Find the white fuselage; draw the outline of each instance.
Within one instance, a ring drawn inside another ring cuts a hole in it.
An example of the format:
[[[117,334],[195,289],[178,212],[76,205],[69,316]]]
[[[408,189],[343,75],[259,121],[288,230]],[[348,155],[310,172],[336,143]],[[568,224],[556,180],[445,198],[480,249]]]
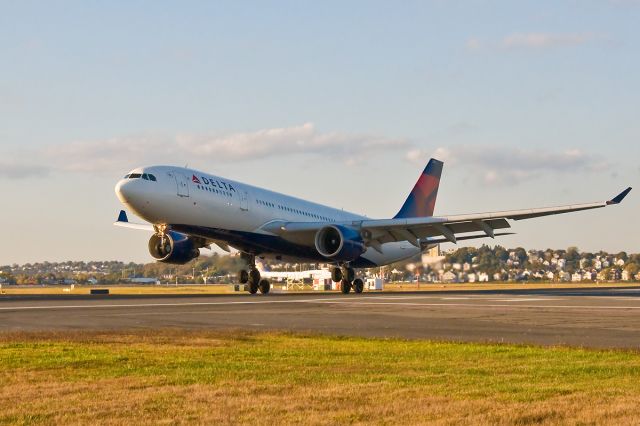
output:
[[[129,175],[146,175],[147,179],[141,177],[121,179],[116,186],[116,192],[121,202],[143,219],[155,225],[179,225],[217,230],[221,234],[220,241],[226,235],[239,236],[250,245],[252,239],[260,242],[260,257],[322,261],[320,254],[310,259],[308,254],[291,252],[289,246],[283,253],[280,249],[279,238],[260,228],[272,221],[329,223],[344,222],[357,222],[367,219],[362,216],[202,172],[185,168],[166,166],[153,166],[134,169]],[[371,266],[387,264],[416,255],[421,251],[408,241],[383,244],[379,252],[370,248],[360,257]],[[231,238],[230,245],[237,246]],[[323,259],[329,264],[330,259]]]

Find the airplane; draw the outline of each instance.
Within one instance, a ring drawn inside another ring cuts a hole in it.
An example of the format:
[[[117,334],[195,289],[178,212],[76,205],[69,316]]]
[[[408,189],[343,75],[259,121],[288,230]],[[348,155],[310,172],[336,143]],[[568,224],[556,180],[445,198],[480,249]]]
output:
[[[147,245],[152,257],[161,263],[184,264],[198,257],[201,249],[215,245],[228,252],[234,247],[249,266],[238,273],[238,281],[246,286],[250,294],[270,292],[270,284],[256,268],[256,257],[266,260],[333,264],[331,274],[333,282],[341,282],[341,293],[362,293],[364,286],[363,280],[356,277],[355,269],[381,266],[410,258],[440,243],[509,235],[513,233],[495,231],[511,228],[509,220],[519,220],[604,207],[621,203],[632,188],[628,188],[608,201],[540,208],[460,215],[434,216],[434,209],[444,162],[431,158],[398,213],[391,219],[373,219],[188,168],[159,165],[134,169],[117,182],[115,191],[122,204],[148,223],[131,223],[122,209],[115,225],[154,232]]]

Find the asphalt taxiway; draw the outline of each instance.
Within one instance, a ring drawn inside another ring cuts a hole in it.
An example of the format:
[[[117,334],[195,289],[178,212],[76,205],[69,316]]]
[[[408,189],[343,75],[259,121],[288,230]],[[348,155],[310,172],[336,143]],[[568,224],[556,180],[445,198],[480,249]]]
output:
[[[526,343],[548,345],[565,345],[604,348],[640,348],[640,288],[619,288],[467,291],[443,291],[439,292],[339,294],[323,293],[252,295],[151,296],[0,296],[0,331],[73,330],[105,330],[147,328],[282,330],[364,336],[416,338],[457,341]]]

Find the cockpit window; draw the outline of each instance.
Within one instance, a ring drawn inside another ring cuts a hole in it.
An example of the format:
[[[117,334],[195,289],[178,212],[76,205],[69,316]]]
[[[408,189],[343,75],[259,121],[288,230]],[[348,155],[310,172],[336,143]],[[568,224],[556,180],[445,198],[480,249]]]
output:
[[[145,180],[149,180],[155,182],[157,181],[156,177],[152,174],[144,173],[145,174],[137,173],[133,173],[125,175],[123,179],[136,179],[141,178]]]

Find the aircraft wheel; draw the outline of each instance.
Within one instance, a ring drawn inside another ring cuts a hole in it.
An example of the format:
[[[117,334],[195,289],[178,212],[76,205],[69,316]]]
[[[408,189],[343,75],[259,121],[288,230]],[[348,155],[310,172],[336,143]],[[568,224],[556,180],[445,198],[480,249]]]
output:
[[[261,279],[260,273],[257,269],[251,269],[249,273],[249,281],[255,283],[257,286]]]
[[[261,278],[260,277],[260,272],[256,269],[251,269],[249,273],[249,277],[248,284],[249,284],[248,289],[251,294],[255,294],[258,291]]]
[[[333,282],[339,282],[342,280],[343,276],[341,268],[337,267],[336,267],[332,269],[331,277]]]
[[[249,273],[245,270],[244,269],[238,272],[238,282],[241,284],[246,284],[249,280]]]
[[[343,279],[341,282],[341,292],[344,294],[349,294],[349,293],[351,289],[351,282],[348,281]]]
[[[260,292],[263,294],[268,294],[270,290],[270,282],[266,279],[262,279],[261,281],[260,279],[259,286]]]
[[[364,288],[364,283],[362,279],[358,278],[354,280],[353,284],[354,292],[357,294],[359,294],[363,292]]]
[[[342,274],[343,278],[352,283],[354,281],[355,277],[355,273],[354,269],[349,267],[345,267],[344,269],[343,267]]]

